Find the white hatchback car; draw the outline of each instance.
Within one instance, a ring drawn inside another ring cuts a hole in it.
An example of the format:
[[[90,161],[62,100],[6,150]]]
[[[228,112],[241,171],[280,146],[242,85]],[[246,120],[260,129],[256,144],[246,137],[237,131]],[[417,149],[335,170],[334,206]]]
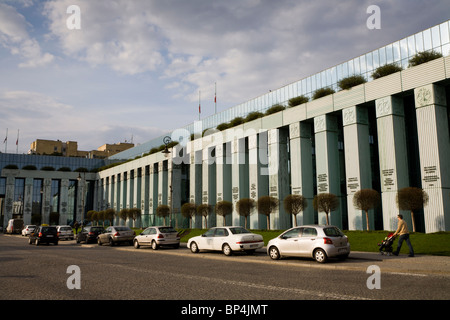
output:
[[[156,226],[154,227],[149,227],[147,228],[137,236],[136,236],[133,241],[134,246],[137,250],[141,245],[149,245],[155,250],[162,246],[168,245],[173,247],[178,248],[180,244],[180,238],[177,231],[174,228],[165,226]]]
[[[57,229],[57,234],[59,239],[62,240],[74,240],[74,235],[72,227],[68,225],[60,225],[56,227]]]
[[[22,231],[22,236],[28,236],[36,229],[36,225],[26,225]]]
[[[314,258],[317,262],[322,263],[326,262],[328,258],[335,257],[343,259],[347,258],[350,253],[350,245],[347,238],[338,227],[327,225],[306,225],[289,229],[276,238],[269,241],[267,247],[267,254],[274,260],[280,259],[283,256],[288,256],[309,257]]]
[[[225,227],[215,227],[208,230],[207,232],[200,236],[193,237],[188,240],[187,247],[190,248],[191,252],[196,253],[200,250],[211,250],[222,251],[225,255],[229,256],[235,251],[244,251],[248,253],[252,253],[257,249],[262,248],[264,245],[263,237],[260,235],[252,233],[244,228],[239,226],[229,226]]]

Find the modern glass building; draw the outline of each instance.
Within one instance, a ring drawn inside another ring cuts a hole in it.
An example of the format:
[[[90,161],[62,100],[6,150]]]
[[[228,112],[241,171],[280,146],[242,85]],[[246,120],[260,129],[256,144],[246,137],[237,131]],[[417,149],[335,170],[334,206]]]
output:
[[[1,173],[0,195],[5,201],[4,221],[13,215],[13,204],[24,198],[23,207],[31,206],[41,194],[54,200],[47,207],[58,207],[57,201],[67,204],[72,199],[73,212],[60,214],[61,219],[80,218],[88,202],[94,210],[140,208],[143,216],[135,222],[144,226],[164,223],[156,214],[158,205],[168,205],[172,208],[171,223],[178,227],[188,227],[189,221],[180,213],[183,203],[208,204],[213,209],[207,217],[193,217],[194,227],[210,226],[226,224],[243,225],[244,219],[236,211],[236,203],[243,198],[258,199],[262,196],[272,196],[279,200],[279,204],[269,217],[270,229],[287,229],[294,224],[325,223],[325,214],[314,210],[312,203],[315,195],[330,192],[339,198],[339,206],[330,213],[331,224],[350,230],[363,230],[367,223],[365,214],[353,206],[354,193],[362,189],[374,189],[380,193],[381,204],[370,211],[368,223],[371,229],[392,230],[396,228],[396,215],[401,211],[412,230],[413,220],[410,212],[399,210],[395,201],[398,191],[406,187],[422,188],[429,196],[428,204],[422,209],[414,211],[415,230],[423,232],[450,231],[450,111],[450,40],[449,20],[433,27],[325,70],[169,133],[172,140],[180,142],[167,153],[159,152],[148,154],[149,150],[163,144],[163,136],[110,157],[110,161],[122,159],[129,160],[118,165],[78,180],[74,171],[70,176],[46,176],[40,183],[42,169],[31,174],[25,170],[3,169]],[[276,104],[287,106],[289,99],[304,95],[309,101],[293,107],[243,123],[222,131],[213,130],[202,136],[203,131],[256,111],[262,113]],[[297,221],[284,210],[284,198],[290,194],[301,194],[307,199],[309,206],[297,216]],[[439,52],[443,56],[416,66],[409,66],[409,60],[421,51]],[[372,74],[378,67],[394,63],[401,66],[402,70],[377,79],[372,79]],[[216,215],[214,208],[220,200],[234,203],[233,213],[224,220]],[[339,89],[339,81],[353,75],[360,75],[367,81],[344,91]],[[249,228],[262,229],[267,228],[267,218],[256,210],[249,218]],[[333,89],[335,93],[316,99],[312,99],[315,90],[326,87]],[[59,187],[61,191],[56,201],[52,195]],[[85,189],[90,189],[91,198],[87,202]],[[32,192],[26,188],[43,189],[42,193]],[[26,222],[29,218],[28,213],[23,215]],[[77,195],[76,201],[71,198],[71,194]],[[125,223],[117,218],[116,223]]]

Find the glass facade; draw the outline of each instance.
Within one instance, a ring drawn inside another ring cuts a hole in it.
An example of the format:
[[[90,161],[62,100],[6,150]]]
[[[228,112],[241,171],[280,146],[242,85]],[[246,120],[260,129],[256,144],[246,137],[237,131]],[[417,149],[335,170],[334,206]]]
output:
[[[338,92],[338,82],[344,78],[353,75],[362,75],[368,82],[373,80],[371,76],[375,69],[385,64],[396,63],[406,69],[412,56],[419,52],[433,50],[440,53],[444,56],[450,55],[450,20],[433,27],[357,57],[280,88],[228,109],[202,119],[202,130],[209,128],[215,128],[220,124],[228,122],[237,117],[245,117],[248,113],[256,111],[263,113],[275,104],[287,105],[289,99],[303,95],[310,98],[318,88],[329,87]],[[148,152],[153,148],[163,144],[162,136],[112,156],[110,159],[130,159]],[[194,134],[194,123],[183,128]]]

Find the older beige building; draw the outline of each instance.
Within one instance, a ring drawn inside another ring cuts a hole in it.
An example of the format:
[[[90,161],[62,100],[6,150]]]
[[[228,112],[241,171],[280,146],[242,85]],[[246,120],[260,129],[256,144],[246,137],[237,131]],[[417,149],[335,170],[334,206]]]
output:
[[[98,158],[105,158],[128,149],[134,147],[134,144],[130,143],[124,143],[122,142],[114,144],[105,144],[98,148],[97,150],[85,151],[78,150],[78,145],[76,141],[70,141],[64,142],[60,140],[50,140],[38,139],[31,143],[30,147],[29,154],[44,155],[58,155],[68,157]]]

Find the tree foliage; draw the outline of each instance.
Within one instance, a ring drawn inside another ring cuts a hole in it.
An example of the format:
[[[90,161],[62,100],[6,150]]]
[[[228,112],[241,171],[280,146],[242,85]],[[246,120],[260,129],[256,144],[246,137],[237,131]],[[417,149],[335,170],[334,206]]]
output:
[[[189,225],[191,229],[191,222],[192,218],[196,213],[196,207],[194,203],[184,203],[181,208],[181,212],[182,216],[189,219]]]
[[[223,217],[223,226],[227,225],[226,224],[226,216],[232,213],[233,209],[233,205],[231,202],[223,200],[216,203],[215,210],[216,214]]]
[[[414,214],[414,211],[421,209],[428,204],[429,198],[428,194],[422,189],[413,187],[406,187],[398,190],[396,198],[397,205],[400,210],[407,210],[411,212],[411,215],[413,227],[413,232],[417,231],[416,230]]]
[[[164,226],[166,226],[166,219],[170,214],[170,207],[167,205],[161,204],[163,205],[159,205],[156,210],[156,214],[158,217],[162,217],[164,220]]]
[[[338,208],[339,204],[339,200],[337,196],[331,193],[323,193],[316,195],[313,200],[313,205],[315,210],[319,212],[325,212],[326,216],[326,224],[329,225],[329,216],[330,212],[335,210]]]
[[[356,192],[353,197],[353,204],[356,209],[364,211],[366,215],[366,230],[368,231],[370,230],[369,223],[369,210],[370,210],[378,206],[380,202],[380,197],[379,193],[375,190],[371,189],[363,189]]]
[[[244,217],[245,221],[244,223],[244,227],[247,228],[247,224],[248,218],[253,212],[254,207],[255,209],[256,204],[255,200],[254,200],[250,198],[241,198],[236,204],[236,209],[239,215]]]
[[[208,226],[207,221],[208,215],[212,212],[212,208],[211,205],[207,204],[199,204],[201,205],[197,206],[197,214],[204,217],[205,219],[205,227],[207,230]]]
[[[298,214],[303,211],[307,208],[307,200],[301,195],[295,195],[291,194],[287,196],[286,196],[284,200],[284,208],[287,213],[294,215],[294,225],[297,226],[297,214]]]
[[[257,206],[258,212],[267,216],[267,229],[270,230],[270,214],[274,212],[274,211],[278,206],[279,202],[277,198],[270,196],[263,196],[259,198],[257,202]]]

